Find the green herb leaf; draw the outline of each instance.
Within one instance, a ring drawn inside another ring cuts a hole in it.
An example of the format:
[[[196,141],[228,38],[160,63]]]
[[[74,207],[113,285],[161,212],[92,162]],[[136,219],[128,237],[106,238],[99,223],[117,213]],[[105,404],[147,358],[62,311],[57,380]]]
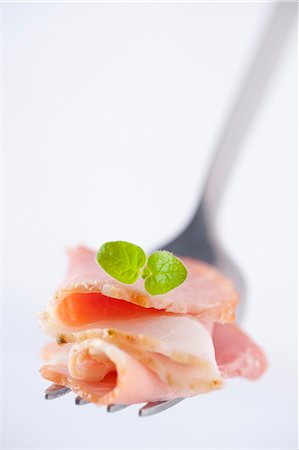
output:
[[[121,282],[128,284],[132,284],[139,278],[140,270],[144,265],[146,261],[146,256],[143,250],[139,247],[131,243],[123,241],[116,241],[112,242],[108,242],[102,245],[99,250],[96,258],[99,265],[111,276]]]
[[[98,264],[111,276],[121,282],[128,284],[133,284],[141,275],[144,280],[145,289],[152,295],[164,294],[178,286],[185,281],[187,274],[187,270],[183,263],[171,253],[167,251],[157,251],[150,255],[146,264],[146,256],[143,250],[139,247],[131,243],[123,241],[116,241],[103,244],[98,251],[96,259]]]
[[[187,270],[183,263],[171,253],[166,251],[155,251],[148,259],[146,267],[144,269],[142,276],[145,280],[145,289],[152,295],[164,294],[180,285],[180,284],[184,282],[187,276]]]

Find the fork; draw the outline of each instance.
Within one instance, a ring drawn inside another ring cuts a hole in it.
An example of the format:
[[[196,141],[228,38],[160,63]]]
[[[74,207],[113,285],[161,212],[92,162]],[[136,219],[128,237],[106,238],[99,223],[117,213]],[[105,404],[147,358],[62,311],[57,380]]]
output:
[[[201,198],[192,219],[184,230],[174,239],[160,247],[181,256],[186,256],[204,261],[214,266],[227,275],[234,283],[242,299],[237,314],[237,320],[240,321],[244,313],[245,303],[245,283],[241,271],[223,248],[217,235],[216,222],[216,214],[222,193],[237,154],[246,136],[266,90],[267,85],[277,63],[292,24],[296,20],[297,8],[296,3],[278,3],[274,8],[273,13],[258,50],[237,96],[220,137],[214,153],[214,158],[209,169]],[[139,410],[139,416],[143,417],[153,415],[165,410],[184,400],[184,398],[177,398],[169,401],[149,402]],[[68,387],[52,384],[45,392],[46,400],[55,399],[71,391]],[[130,405],[111,404],[106,409],[110,413],[122,410]],[[74,399],[76,405],[84,405],[90,403],[78,396]]]

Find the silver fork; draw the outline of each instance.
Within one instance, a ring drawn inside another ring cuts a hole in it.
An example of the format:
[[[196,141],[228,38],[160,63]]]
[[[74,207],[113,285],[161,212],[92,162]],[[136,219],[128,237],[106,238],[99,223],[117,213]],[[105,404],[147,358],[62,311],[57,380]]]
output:
[[[243,315],[245,304],[245,286],[244,279],[238,267],[224,250],[219,241],[216,230],[216,214],[223,190],[233,165],[236,156],[248,132],[266,89],[267,85],[277,63],[290,29],[297,16],[297,3],[278,3],[274,8],[272,15],[258,50],[242,85],[216,147],[214,159],[209,169],[202,195],[194,215],[187,227],[174,239],[160,247],[182,256],[187,256],[204,261],[215,266],[228,276],[234,283],[240,294],[242,301],[238,310],[237,316],[238,322]],[[182,401],[184,397],[168,401],[149,402],[139,410],[139,416],[143,417],[153,415],[165,410]],[[71,391],[69,388],[53,384],[45,392],[46,400],[55,399]],[[111,404],[106,409],[110,413],[119,411],[131,405]],[[89,403],[77,395],[75,399],[75,405],[84,405]]]

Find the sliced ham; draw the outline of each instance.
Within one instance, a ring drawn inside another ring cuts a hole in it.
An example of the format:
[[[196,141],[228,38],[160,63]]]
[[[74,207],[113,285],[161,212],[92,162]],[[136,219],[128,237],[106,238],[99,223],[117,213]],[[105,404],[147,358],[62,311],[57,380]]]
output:
[[[160,314],[159,316],[138,318],[123,320],[112,320],[99,321],[92,324],[87,328],[82,329],[82,327],[74,328],[63,327],[55,322],[47,321],[43,322],[43,316],[41,323],[42,327],[46,333],[56,337],[58,343],[74,342],[88,338],[100,334],[101,338],[113,340],[118,339],[139,347],[144,350],[156,351],[167,356],[170,356],[179,362],[187,363],[195,361],[199,363],[203,360],[215,360],[215,354],[210,333],[206,327],[200,321],[188,316],[179,316]]]
[[[206,327],[197,320],[190,317],[161,315],[159,317],[155,316],[119,321],[109,321],[109,329],[97,322],[96,327],[70,333],[66,332],[58,334],[58,342],[76,345],[81,342],[86,342],[94,339],[113,344],[124,351],[145,367],[156,374],[158,378],[179,392],[181,396],[195,395],[217,389],[222,386],[222,380],[216,362],[214,348],[210,334]],[[74,370],[70,372],[74,378]]]
[[[114,403],[126,403],[130,404],[142,402],[172,399],[182,396],[186,397],[220,388],[222,383],[216,368],[216,378],[210,379],[209,368],[202,366],[179,364],[162,355],[149,352],[141,352],[143,356],[139,358],[136,351],[128,346],[114,345],[96,337],[81,340],[72,346],[69,352],[68,357],[64,364],[46,365],[42,367],[41,372],[43,377],[57,384],[67,386],[86,400],[100,405]],[[182,382],[175,382],[175,377]]]
[[[254,342],[235,324],[227,324],[223,325],[219,324],[215,324],[213,332],[213,340],[216,354],[216,358],[219,369],[223,377],[227,378],[243,376],[249,379],[254,380],[261,376],[267,368],[267,360],[265,355],[261,348]]]
[[[138,341],[138,335],[121,333],[111,329],[105,332],[94,329],[69,334],[64,334],[63,338],[67,343],[62,346],[52,343],[48,344],[42,356],[47,364],[41,370],[42,376],[50,381],[70,387],[83,398],[99,405],[113,403],[120,403],[126,399],[126,403],[134,403],[169,399],[181,396],[186,397],[220,388],[223,383],[217,372],[202,365],[180,363],[158,352],[159,348],[151,347],[157,351],[149,351],[151,346],[148,342],[142,345],[143,335]],[[254,380],[263,374],[267,367],[267,362],[263,351],[243,332],[236,325],[230,324],[223,325],[215,324],[213,331],[213,342],[216,353],[216,359],[221,375],[226,378],[242,376]],[[127,391],[128,387],[127,383],[131,383],[132,367],[146,381],[147,389],[142,396],[144,386],[139,383],[138,390]],[[121,350],[122,354],[112,349],[115,359],[110,358],[112,348]],[[119,361],[120,355],[125,355],[125,359],[120,359],[122,366]],[[108,342],[108,347],[103,344]]]
[[[79,317],[84,318],[86,325],[97,316],[100,320],[105,311],[103,298],[119,299],[141,307],[162,310],[168,312],[190,314],[197,316],[203,320],[217,321],[223,323],[233,321],[235,308],[238,302],[238,295],[230,281],[212,267],[204,263],[187,258],[181,258],[188,270],[187,280],[181,285],[167,294],[152,296],[145,290],[141,279],[132,285],[126,285],[117,281],[108,275],[96,262],[96,252],[81,246],[68,251],[69,263],[67,273],[64,281],[53,297],[48,307],[49,313],[53,316],[59,314],[62,319],[71,321],[74,325]],[[135,313],[133,308],[122,309],[121,314],[128,317]],[[119,312],[116,306],[115,314]]]
[[[192,396],[222,388],[223,378],[239,376],[255,379],[263,373],[266,367],[266,359],[260,348],[236,326],[232,323],[238,296],[231,282],[213,268],[204,263],[181,257],[188,270],[187,280],[180,286],[167,294],[152,297],[145,291],[141,280],[130,286],[117,282],[102,270],[95,261],[96,252],[82,247],[69,251],[69,264],[66,278],[48,304],[47,310],[40,314],[40,322],[43,330],[57,340],[60,345],[51,342],[44,350],[43,357],[45,364],[41,370],[42,376],[55,383],[67,386],[83,398],[98,405],[114,403],[136,403]]]
[[[151,371],[137,361],[127,353],[115,346],[99,339],[88,339],[73,346],[70,352],[68,365],[58,365],[42,366],[41,373],[43,377],[57,384],[68,386],[85,400],[100,405],[107,405],[113,403],[128,404],[174,398],[178,396],[176,390],[172,388],[161,380]],[[89,359],[89,377],[92,372],[95,377],[92,379],[80,376],[80,369],[84,374],[84,364],[86,364],[86,359]],[[106,362],[107,372],[103,372],[103,362]]]

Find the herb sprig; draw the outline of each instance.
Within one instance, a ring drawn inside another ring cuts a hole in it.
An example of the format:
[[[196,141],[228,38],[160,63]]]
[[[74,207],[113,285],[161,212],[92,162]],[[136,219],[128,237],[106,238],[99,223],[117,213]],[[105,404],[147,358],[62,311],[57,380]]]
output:
[[[156,251],[147,258],[145,252],[138,246],[128,242],[122,241],[111,241],[103,244],[97,252],[96,261],[110,276],[123,283],[128,284],[132,284],[136,282],[138,278],[143,277],[145,289],[152,295],[164,294],[177,287],[184,282],[187,276],[187,270],[183,263],[171,253],[167,251]]]

